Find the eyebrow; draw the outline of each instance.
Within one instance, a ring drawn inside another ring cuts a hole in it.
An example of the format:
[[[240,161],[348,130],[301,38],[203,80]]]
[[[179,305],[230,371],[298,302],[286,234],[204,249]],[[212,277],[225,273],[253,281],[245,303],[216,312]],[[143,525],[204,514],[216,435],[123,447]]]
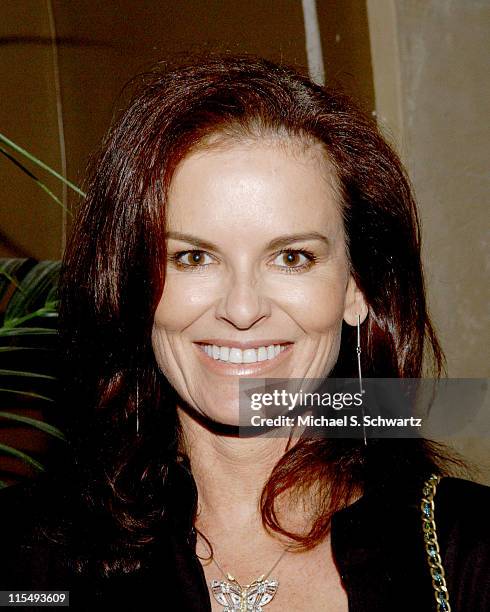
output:
[[[285,235],[276,238],[269,242],[266,248],[271,250],[283,247],[295,242],[299,242],[309,240],[316,240],[321,241],[329,245],[330,243],[327,237],[318,232],[306,232],[304,233],[300,233]],[[179,232],[172,231],[166,233],[165,236],[168,239],[174,239],[186,242],[203,249],[219,251],[219,247],[211,242],[199,238],[193,235]]]

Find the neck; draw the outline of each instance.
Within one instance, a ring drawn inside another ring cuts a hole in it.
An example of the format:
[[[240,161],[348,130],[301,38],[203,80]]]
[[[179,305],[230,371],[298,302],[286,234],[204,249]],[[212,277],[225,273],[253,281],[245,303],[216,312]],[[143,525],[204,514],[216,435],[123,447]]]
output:
[[[242,438],[217,434],[211,431],[180,408],[179,415],[184,436],[185,450],[190,460],[192,472],[197,486],[199,500],[197,525],[199,529],[203,528],[206,533],[214,532],[233,523],[235,529],[252,529],[263,528],[259,504],[262,490],[276,464],[286,450],[289,431],[284,431],[284,435],[268,438],[261,436],[250,438]]]

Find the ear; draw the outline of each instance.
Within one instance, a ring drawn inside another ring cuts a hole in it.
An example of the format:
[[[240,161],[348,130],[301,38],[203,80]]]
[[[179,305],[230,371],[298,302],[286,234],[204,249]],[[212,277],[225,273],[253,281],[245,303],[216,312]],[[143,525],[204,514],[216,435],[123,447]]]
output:
[[[358,321],[358,317],[359,315],[361,324],[367,316],[368,312],[368,307],[365,299],[362,293],[357,286],[351,274],[349,278],[346,290],[344,312],[344,321],[351,326],[356,326]]]

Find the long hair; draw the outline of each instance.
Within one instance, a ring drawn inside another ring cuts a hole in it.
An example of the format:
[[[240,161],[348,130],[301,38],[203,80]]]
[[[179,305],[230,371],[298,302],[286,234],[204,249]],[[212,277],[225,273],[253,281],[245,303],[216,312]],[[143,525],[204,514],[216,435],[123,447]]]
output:
[[[189,62],[173,68],[161,67],[143,76],[130,104],[113,125],[92,164],[87,183],[87,196],[80,207],[64,258],[61,285],[60,333],[63,348],[66,422],[72,456],[68,475],[78,513],[79,568],[82,572],[84,558],[93,560],[101,573],[131,572],[141,566],[159,528],[173,512],[180,516],[183,533],[191,528],[196,514],[196,490],[187,457],[179,452],[181,435],[174,392],[156,364],[151,342],[154,314],[165,284],[166,255],[164,234],[166,198],[174,170],[184,157],[215,135],[233,139],[265,137],[280,134],[321,143],[337,177],[352,273],[369,306],[367,321],[362,325],[363,375],[375,377],[420,377],[424,354],[431,354],[436,374],[441,369],[442,355],[427,312],[420,254],[419,222],[410,186],[399,159],[380,134],[374,122],[342,94],[316,84],[293,69],[261,59],[246,57],[221,57]],[[357,440],[303,440],[288,450],[277,464],[262,494],[261,509],[265,527],[296,540],[304,548],[315,546],[328,531],[330,515],[344,505],[354,492],[380,477],[380,465],[385,479],[397,472],[435,469],[435,452],[423,441],[370,443],[366,451]],[[280,493],[320,481],[326,483],[309,534],[290,533],[281,526],[275,514],[275,501]],[[333,375],[356,376],[355,338],[350,327],[343,328],[341,350]],[[136,410],[140,434],[136,436]]]

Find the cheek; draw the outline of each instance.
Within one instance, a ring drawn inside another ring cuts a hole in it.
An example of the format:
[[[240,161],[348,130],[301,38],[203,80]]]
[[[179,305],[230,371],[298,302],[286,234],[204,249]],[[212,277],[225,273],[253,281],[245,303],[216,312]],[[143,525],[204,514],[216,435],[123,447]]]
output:
[[[208,308],[212,301],[213,291],[210,282],[197,282],[190,278],[177,278],[171,276],[167,278],[163,293],[156,310],[154,322],[156,328],[164,329],[170,332],[177,332],[188,326],[195,320]]]
[[[283,296],[281,302],[289,314],[304,331],[319,335],[338,330],[342,321],[344,312],[345,290],[344,280],[341,276],[333,278],[316,278],[300,283],[281,294],[275,293]]]

